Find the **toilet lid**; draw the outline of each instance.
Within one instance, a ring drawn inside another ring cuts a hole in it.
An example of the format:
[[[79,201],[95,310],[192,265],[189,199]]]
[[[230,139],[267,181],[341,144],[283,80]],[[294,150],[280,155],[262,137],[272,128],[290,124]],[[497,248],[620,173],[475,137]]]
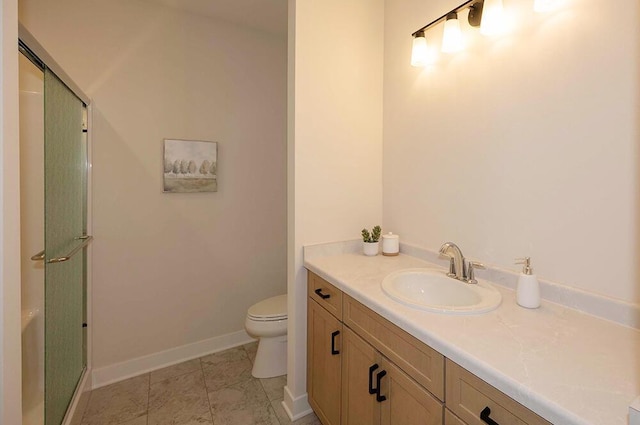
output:
[[[248,316],[255,320],[266,320],[283,319],[287,318],[287,295],[285,294],[263,300],[251,306],[248,310]]]

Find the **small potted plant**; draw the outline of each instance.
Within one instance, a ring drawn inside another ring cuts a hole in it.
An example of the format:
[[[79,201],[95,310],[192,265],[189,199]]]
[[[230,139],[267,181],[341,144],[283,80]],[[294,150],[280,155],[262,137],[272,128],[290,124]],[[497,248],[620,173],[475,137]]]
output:
[[[363,251],[364,255],[370,256],[374,256],[378,254],[379,246],[379,241],[381,234],[381,226],[375,226],[370,233],[365,227],[361,232],[363,239]]]

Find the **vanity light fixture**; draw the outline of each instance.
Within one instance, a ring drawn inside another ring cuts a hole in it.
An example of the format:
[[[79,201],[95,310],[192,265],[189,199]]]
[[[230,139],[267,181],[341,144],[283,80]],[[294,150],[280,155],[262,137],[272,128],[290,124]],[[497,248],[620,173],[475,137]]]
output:
[[[502,0],[469,0],[419,29],[412,34],[414,41],[412,53],[412,66],[425,66],[426,62],[413,59],[420,58],[423,50],[426,59],[428,50],[426,47],[426,38],[423,37],[427,30],[444,21],[444,30],[442,46],[442,51],[447,52],[454,52],[463,49],[463,40],[459,22],[457,18],[458,13],[468,9],[468,22],[471,27],[480,27],[484,25],[483,9],[487,6],[491,6],[492,10],[488,15],[499,16],[494,10],[498,10],[496,5],[499,3],[501,13]],[[497,17],[490,19],[498,19]],[[424,41],[419,39],[424,38]]]
[[[493,35],[500,34],[504,29],[503,5],[502,0],[484,0],[484,5],[482,15],[482,19],[480,31],[483,35]]]
[[[457,12],[450,12],[446,17],[444,28],[442,43],[442,51],[446,53],[453,53],[462,50],[463,46],[463,41],[462,34],[459,22],[457,18]]]
[[[422,67],[428,65],[428,47],[424,31],[417,31],[414,35],[411,61],[411,65],[417,67]]]

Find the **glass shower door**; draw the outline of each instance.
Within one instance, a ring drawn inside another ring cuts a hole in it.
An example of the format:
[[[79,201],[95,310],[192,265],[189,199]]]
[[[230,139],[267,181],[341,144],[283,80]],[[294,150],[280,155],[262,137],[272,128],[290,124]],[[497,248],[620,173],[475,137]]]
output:
[[[44,86],[45,168],[45,425],[61,425],[86,365],[84,343],[84,305],[86,254],[85,247],[91,237],[86,237],[86,190],[87,156],[85,138],[83,134],[83,102],[63,83],[49,69],[45,69]]]

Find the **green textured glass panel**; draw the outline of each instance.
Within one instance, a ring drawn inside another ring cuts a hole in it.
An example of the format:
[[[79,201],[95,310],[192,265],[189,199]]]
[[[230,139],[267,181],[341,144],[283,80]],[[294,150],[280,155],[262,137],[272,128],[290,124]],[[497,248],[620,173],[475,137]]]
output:
[[[63,419],[85,366],[83,340],[85,250],[80,251],[66,262],[48,263],[51,259],[66,256],[83,241],[78,239],[85,232],[85,185],[87,161],[82,130],[82,111],[84,104],[47,68],[44,81],[45,121],[45,425],[60,425]]]

